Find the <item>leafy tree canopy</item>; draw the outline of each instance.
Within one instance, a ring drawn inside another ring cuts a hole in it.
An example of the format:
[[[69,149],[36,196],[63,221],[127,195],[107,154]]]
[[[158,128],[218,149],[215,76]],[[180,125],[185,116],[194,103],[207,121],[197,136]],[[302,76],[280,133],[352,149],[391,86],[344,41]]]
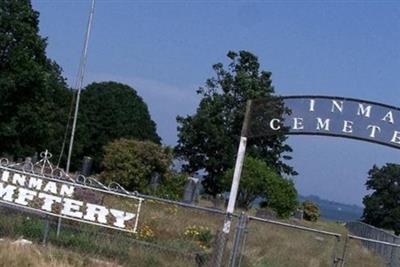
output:
[[[280,217],[287,217],[297,208],[297,192],[292,181],[284,178],[277,174],[276,171],[268,167],[264,161],[248,156],[245,160],[241,178],[237,201],[238,206],[246,209],[250,208],[252,204],[257,197],[261,197],[265,200],[263,204],[274,210]],[[229,169],[224,175],[222,185],[227,192],[230,188],[234,169]]]
[[[0,152],[21,157],[31,155],[36,152],[48,149],[55,153],[60,150],[63,133],[67,119],[68,107],[71,95],[61,74],[61,69],[57,64],[46,57],[45,49],[47,45],[46,40],[39,35],[38,21],[39,13],[33,10],[30,1],[24,0],[19,1],[3,0],[0,4],[0,140]]]
[[[105,148],[105,155],[103,163],[104,170],[100,175],[100,179],[106,183],[117,182],[125,188],[132,191],[138,191],[142,193],[148,193],[157,194],[168,198],[179,199],[187,176],[174,173],[170,168],[173,160],[172,149],[164,147],[150,141],[141,141],[126,139],[120,139],[108,144]],[[149,187],[150,179],[155,173],[161,176],[161,185],[157,190],[153,190]]]
[[[365,207],[363,217],[364,222],[382,228],[393,230],[398,236],[400,233],[400,205],[399,207],[400,199],[400,165],[389,163],[380,168],[374,165],[368,174],[369,174],[366,184],[367,189],[373,191],[364,197],[363,202]]]
[[[93,158],[95,170],[99,170],[104,153],[103,147],[114,140],[121,138],[125,138],[141,140],[148,140],[160,144],[160,138],[156,132],[156,125],[150,116],[147,106],[134,89],[127,85],[115,82],[103,82],[89,84],[81,95],[80,113],[78,119],[78,127],[77,140],[75,148],[76,153],[74,157],[77,160],[81,160],[83,156],[89,156]]]
[[[226,70],[222,63],[214,64],[215,76],[207,80],[205,86],[200,88],[196,91],[202,98],[195,114],[187,117],[178,117],[178,143],[175,149],[178,156],[186,162],[184,168],[188,173],[204,170],[206,174],[203,184],[206,191],[214,196],[224,190],[221,181],[222,177],[226,170],[233,167],[236,155],[247,100],[262,97],[267,101],[275,99],[271,78],[271,72],[261,71],[256,55],[246,51],[234,52],[230,51],[227,55],[231,63]],[[280,159],[285,153],[291,151],[290,147],[283,143],[286,139],[285,135],[280,133],[274,136],[254,138],[248,141],[248,151],[251,156],[263,160],[279,174],[296,174],[293,169]]]

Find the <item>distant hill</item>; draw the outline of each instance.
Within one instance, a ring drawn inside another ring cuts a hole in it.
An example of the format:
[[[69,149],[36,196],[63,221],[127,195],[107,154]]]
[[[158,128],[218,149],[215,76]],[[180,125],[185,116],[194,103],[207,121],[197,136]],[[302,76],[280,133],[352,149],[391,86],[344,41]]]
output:
[[[321,217],[328,220],[341,221],[347,222],[348,221],[355,221],[360,219],[362,215],[363,211],[363,207],[358,206],[354,205],[345,204],[333,201],[326,200],[314,195],[304,196],[299,195],[299,201],[303,202],[305,200],[309,200],[316,203],[320,207],[321,213]]]

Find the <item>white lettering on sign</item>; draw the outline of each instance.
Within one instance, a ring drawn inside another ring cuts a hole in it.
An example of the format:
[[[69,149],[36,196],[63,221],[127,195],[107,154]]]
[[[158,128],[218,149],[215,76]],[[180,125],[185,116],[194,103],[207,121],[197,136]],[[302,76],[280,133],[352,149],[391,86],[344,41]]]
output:
[[[391,141],[391,142],[396,144],[400,144],[400,133],[399,131],[395,131],[393,135],[393,137]]]
[[[371,114],[371,110],[372,106],[371,105],[365,106],[365,105],[361,103],[358,105],[358,109],[357,114],[359,116],[363,116],[369,118]]]
[[[42,205],[41,209],[51,212],[53,207],[53,204],[56,203],[61,203],[63,198],[55,196],[44,193],[40,193],[39,192],[38,197],[44,200],[44,204]]]
[[[13,196],[16,189],[16,187],[11,185],[5,185],[2,183],[0,183],[0,198],[10,202],[14,201],[13,200]]]
[[[330,121],[330,119],[325,119],[324,122],[321,118],[317,118],[317,130],[321,130],[322,129],[326,131],[329,131]]]
[[[270,122],[270,128],[275,131],[277,131],[281,129],[280,122],[281,122],[280,119],[272,119]]]
[[[125,222],[130,220],[134,218],[135,218],[136,215],[132,213],[129,213],[118,210],[112,209],[110,209],[111,214],[116,218],[116,221],[114,222],[114,226],[119,227],[125,228]]]
[[[349,99],[342,99],[319,96],[303,97],[283,97],[285,108],[291,112],[282,114],[282,118],[267,118],[266,120],[269,124],[268,130],[276,131],[285,130],[285,134],[297,134],[326,135],[348,137],[370,141],[398,148],[400,148],[400,123],[396,120],[400,115],[400,108],[392,107],[386,105]],[[264,121],[260,120],[261,124]]]
[[[310,99],[310,106],[309,110],[310,112],[314,112],[315,111],[314,107],[315,109],[315,99]]]
[[[31,177],[29,180],[28,187],[32,189],[34,189],[40,191],[42,187],[43,180],[42,179],[34,178],[36,177]]]
[[[126,229],[131,220],[130,227],[135,227],[133,231],[136,230],[137,221],[131,221],[138,219],[137,214],[113,208],[108,208],[104,206],[73,199],[74,195],[75,185],[44,179],[37,177],[31,177],[27,174],[18,173],[17,170],[13,172],[0,166],[1,173],[0,188],[0,202],[7,202],[16,205],[35,209],[58,216],[62,216],[68,218],[74,218],[83,221],[95,223],[109,227],[111,226],[120,229]],[[30,207],[35,203],[41,203],[39,208]],[[54,211],[57,204],[61,207],[58,212]],[[137,197],[140,202],[143,200]],[[132,231],[130,228],[126,230]]]
[[[109,213],[109,210],[102,206],[91,204],[87,204],[87,207],[86,214],[84,217],[84,219],[92,221],[96,221],[96,220],[101,223],[107,223],[107,221],[106,217]]]
[[[392,124],[394,124],[394,119],[392,111],[389,111],[382,119],[382,121],[386,121]]]
[[[344,102],[342,101],[332,100],[332,107],[331,111],[332,113],[336,111],[334,110],[338,110],[341,114],[343,112]]]
[[[345,120],[344,123],[342,131],[345,133],[352,133],[353,131],[353,123],[354,122],[350,121]]]
[[[376,133],[379,132],[381,132],[381,128],[379,126],[375,125],[368,125],[367,128],[367,129],[372,131],[370,131],[370,135],[368,135],[372,138],[375,138],[376,137]]]
[[[293,118],[293,129],[296,130],[300,130],[304,129],[303,122],[303,118]]]

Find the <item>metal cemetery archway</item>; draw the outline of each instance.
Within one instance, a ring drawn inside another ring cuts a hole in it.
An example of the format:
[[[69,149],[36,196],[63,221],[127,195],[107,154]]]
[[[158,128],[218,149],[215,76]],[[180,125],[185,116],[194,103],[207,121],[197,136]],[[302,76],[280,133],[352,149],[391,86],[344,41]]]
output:
[[[249,100],[247,104],[235,167],[230,193],[226,218],[223,229],[224,236],[222,242],[226,242],[230,230],[239,184],[246,148],[247,139],[252,138],[277,134],[282,132],[287,135],[315,135],[348,138],[369,142],[400,149],[400,108],[380,103],[351,98],[339,97],[303,95],[305,96],[291,96]],[[215,260],[219,267],[222,259],[219,258]]]
[[[340,137],[355,139],[379,144],[399,149],[400,147],[400,122],[400,108],[392,106],[374,102],[350,98],[322,96],[291,96],[282,98],[283,106],[289,110],[289,113],[284,114],[282,119],[269,117],[263,110],[268,108],[266,102],[261,99],[252,101],[250,113],[251,113],[251,119],[248,137],[252,137],[252,133],[262,135],[282,130],[286,130],[286,134],[291,135],[318,135]]]

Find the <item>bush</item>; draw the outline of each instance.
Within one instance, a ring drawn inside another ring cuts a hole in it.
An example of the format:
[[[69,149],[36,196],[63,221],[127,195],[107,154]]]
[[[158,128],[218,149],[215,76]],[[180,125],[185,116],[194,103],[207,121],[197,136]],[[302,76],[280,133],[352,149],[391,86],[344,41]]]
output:
[[[100,180],[106,183],[116,182],[123,186],[126,189],[132,191],[145,192],[152,176],[156,173],[160,175],[162,179],[168,176],[173,159],[172,150],[167,147],[163,147],[155,143],[148,141],[140,141],[129,139],[120,139],[112,142],[105,147],[105,155],[103,163],[104,170],[100,175]]]
[[[303,209],[304,213],[303,218],[308,221],[315,222],[317,221],[320,216],[320,210],[318,205],[311,201],[307,200],[303,202]]]
[[[39,219],[28,217],[27,215],[21,225],[19,225],[17,229],[17,233],[19,233],[25,238],[37,240],[41,240],[43,238],[43,234],[45,223]]]
[[[246,209],[250,208],[254,201],[259,197],[263,198],[264,200],[261,207],[268,207],[274,210],[278,216],[284,218],[289,217],[296,208],[298,204],[297,199],[297,193],[292,180],[284,178],[278,174],[263,161],[249,156],[247,156],[244,163],[237,200],[238,206]],[[224,175],[223,180],[224,188],[229,191],[232,181],[234,169],[229,169]]]
[[[155,189],[148,188],[148,189],[144,192],[149,194],[159,196],[157,197],[178,201],[182,199],[182,198],[184,187],[186,183],[188,175],[184,173],[180,173],[170,172],[171,173],[167,173],[162,182],[162,184]]]

